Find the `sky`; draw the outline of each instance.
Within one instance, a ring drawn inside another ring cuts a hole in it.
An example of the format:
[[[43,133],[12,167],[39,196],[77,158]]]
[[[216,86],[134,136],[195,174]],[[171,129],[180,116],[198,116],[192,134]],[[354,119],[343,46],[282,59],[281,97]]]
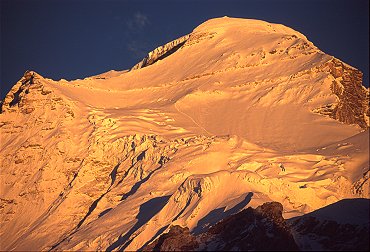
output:
[[[108,71],[129,69],[138,62],[150,51],[159,46],[188,33],[203,22],[211,18],[226,16],[233,17],[257,19],[286,25],[302,33],[319,48],[326,53],[332,55],[357,68],[364,73],[364,85],[369,87],[369,0],[239,0],[210,1],[204,0],[182,1],[178,0],[166,1],[73,0],[0,0],[1,37],[0,66],[0,99],[3,99],[12,86],[21,78],[26,70],[33,70],[45,77],[57,80],[63,78],[68,80],[80,79]]]

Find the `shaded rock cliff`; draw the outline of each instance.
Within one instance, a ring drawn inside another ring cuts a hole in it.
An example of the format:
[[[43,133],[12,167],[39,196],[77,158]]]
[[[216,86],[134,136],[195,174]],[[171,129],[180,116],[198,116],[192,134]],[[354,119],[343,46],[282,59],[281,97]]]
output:
[[[208,231],[197,236],[190,234],[188,229],[177,226],[173,226],[168,233],[164,234],[151,244],[144,248],[144,251],[166,251],[193,250],[219,251],[242,250],[297,250],[298,248],[290,232],[282,215],[283,206],[279,203],[275,202],[270,202],[262,205],[254,209],[250,207],[221,221],[209,229]]]
[[[302,250],[369,250],[369,224],[367,215],[369,210],[369,199],[353,199],[341,201],[308,214],[288,220],[282,218],[283,206],[277,202],[265,203],[255,209],[250,207],[217,223],[204,233],[197,235],[190,233],[188,227],[172,226],[168,232],[162,235],[142,250],[147,251],[239,251],[262,250],[279,251]]]

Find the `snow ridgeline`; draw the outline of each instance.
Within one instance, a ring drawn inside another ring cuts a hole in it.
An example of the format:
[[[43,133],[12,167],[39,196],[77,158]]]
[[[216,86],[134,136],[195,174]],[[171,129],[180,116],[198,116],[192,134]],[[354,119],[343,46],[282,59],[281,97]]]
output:
[[[153,51],[149,52],[147,56],[141,61],[131,68],[131,72],[133,70],[140,69],[155,63],[155,62],[164,58],[175,52],[176,50],[180,49],[183,44],[189,39],[190,35],[191,34],[189,34],[167,43],[154,49]]]

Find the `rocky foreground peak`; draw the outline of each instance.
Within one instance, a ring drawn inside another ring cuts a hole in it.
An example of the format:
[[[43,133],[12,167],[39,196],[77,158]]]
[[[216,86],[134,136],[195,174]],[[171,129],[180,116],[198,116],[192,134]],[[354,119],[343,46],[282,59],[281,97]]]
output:
[[[360,214],[363,218],[361,222],[343,222],[343,218],[351,218],[340,213],[342,208],[346,209],[346,214],[355,215],[357,211],[355,206],[362,206],[358,209],[363,212],[369,211],[369,200],[360,199],[342,201],[327,207],[314,213],[298,217],[291,220],[285,220],[282,215],[283,207],[279,202],[268,202],[254,209],[250,207],[217,223],[206,232],[196,235],[190,234],[188,227],[173,226],[164,234],[142,249],[144,251],[230,251],[234,250],[241,251],[286,251],[309,250],[339,250],[343,249],[354,250],[369,250],[369,227],[365,222],[369,220],[367,215]],[[331,216],[322,217],[322,212],[325,212]]]

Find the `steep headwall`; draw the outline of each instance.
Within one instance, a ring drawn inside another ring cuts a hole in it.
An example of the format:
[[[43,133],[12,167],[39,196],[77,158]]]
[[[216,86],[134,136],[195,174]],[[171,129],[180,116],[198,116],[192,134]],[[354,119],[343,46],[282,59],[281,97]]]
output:
[[[369,127],[369,90],[362,85],[362,72],[345,64],[339,60],[334,58],[331,62],[327,62],[331,73],[335,79],[332,84],[331,88],[333,93],[339,98],[339,101],[333,110],[330,116],[335,119],[348,124],[358,124],[360,127],[365,128]]]

